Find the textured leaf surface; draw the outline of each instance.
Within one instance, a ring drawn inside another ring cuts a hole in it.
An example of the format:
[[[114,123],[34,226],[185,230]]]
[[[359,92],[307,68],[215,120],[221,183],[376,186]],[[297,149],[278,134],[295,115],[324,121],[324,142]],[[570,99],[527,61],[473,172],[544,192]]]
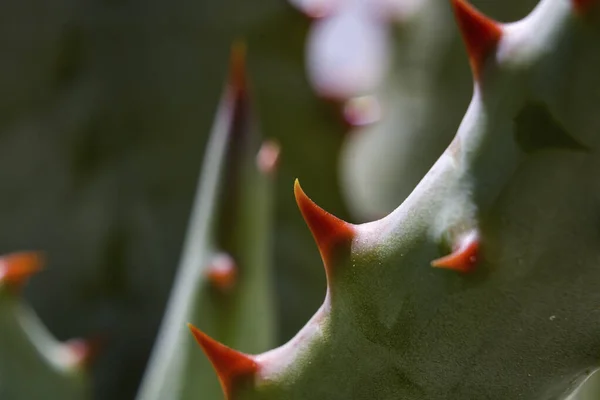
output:
[[[451,141],[468,104],[472,89],[472,78],[449,1],[436,1],[421,0],[412,2],[411,10],[384,23],[389,24],[393,60],[386,75],[373,90],[361,94],[374,97],[379,116],[372,121],[353,127],[344,146],[339,169],[345,196],[354,214],[362,220],[378,218],[390,212],[407,197]],[[474,6],[482,5],[482,10],[499,20],[517,19],[531,10],[537,0],[496,2],[473,1]],[[346,52],[352,51],[354,47],[346,46]]]
[[[532,100],[551,104],[548,87],[562,80],[557,77],[577,64],[563,53],[598,41],[598,31],[592,21],[575,12],[568,1],[543,0],[529,16],[518,23],[502,26],[503,36],[477,81],[474,96],[453,142],[403,204],[384,219],[353,227],[353,240],[339,240],[340,230],[326,230],[332,235],[325,260],[330,277],[328,294],[321,309],[297,336],[281,348],[254,357],[260,368],[252,378],[241,379],[230,399],[446,399],[469,398],[504,399],[564,399],[598,366],[600,324],[594,316],[597,311],[599,275],[597,179],[599,168],[597,133],[587,135],[550,107],[551,116],[574,138],[589,150],[541,147],[526,153],[515,137],[515,119]],[[430,262],[457,248],[474,232],[480,245],[475,268],[467,273],[430,267]],[[591,76],[588,89],[578,93],[577,101],[586,103],[598,95]],[[303,212],[324,253],[317,227],[334,218],[318,211],[324,223],[316,224]],[[590,44],[588,61],[597,59],[600,49]],[[596,65],[589,65],[579,71],[591,73]],[[556,59],[565,60],[561,68],[557,68]],[[550,71],[558,78],[552,82]]]

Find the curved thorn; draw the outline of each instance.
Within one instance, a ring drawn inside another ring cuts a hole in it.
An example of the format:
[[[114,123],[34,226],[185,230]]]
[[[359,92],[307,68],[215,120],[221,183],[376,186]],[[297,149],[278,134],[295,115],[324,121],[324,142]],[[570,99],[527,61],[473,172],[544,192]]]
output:
[[[458,248],[450,254],[430,262],[433,267],[449,269],[464,273],[472,271],[478,260],[479,243],[478,235],[473,233],[463,238]]]
[[[237,267],[235,262],[231,256],[225,253],[219,253],[214,256],[207,270],[207,277],[210,283],[221,292],[225,293],[231,291],[235,285],[237,278]]]
[[[198,343],[212,364],[217,374],[226,397],[226,399],[230,399],[235,381],[240,378],[253,376],[258,370],[258,363],[250,356],[236,351],[218,342],[207,335],[189,323],[188,327]]]
[[[454,10],[455,16],[465,42],[473,74],[476,80],[478,79],[488,56],[495,48],[502,36],[502,26],[497,22],[487,17],[478,11],[464,0],[451,0]]]
[[[297,178],[294,186],[294,192],[297,203],[304,218],[312,233],[321,254],[328,276],[330,275],[333,261],[333,253],[339,244],[350,243],[355,235],[355,226],[338,218],[327,212],[314,203],[304,192],[299,183]]]
[[[14,290],[20,290],[30,277],[42,269],[44,262],[42,253],[36,252],[20,252],[9,254],[0,258],[0,285],[6,285]]]

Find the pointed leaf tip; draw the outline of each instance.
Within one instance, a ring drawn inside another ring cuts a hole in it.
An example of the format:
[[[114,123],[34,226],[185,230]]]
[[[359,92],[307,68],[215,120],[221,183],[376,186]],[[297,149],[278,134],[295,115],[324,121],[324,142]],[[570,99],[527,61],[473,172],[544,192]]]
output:
[[[478,11],[464,0],[451,0],[454,10],[455,16],[465,42],[471,66],[475,79],[478,79],[486,59],[492,50],[493,51],[502,36],[502,29],[501,24],[487,17]]]
[[[297,178],[294,186],[294,192],[297,203],[304,218],[312,233],[320,252],[328,274],[332,267],[332,261],[333,252],[338,245],[351,242],[355,235],[355,226],[338,218],[327,212],[314,203],[304,192],[301,187]]]
[[[223,253],[218,253],[213,258],[207,270],[207,276],[210,283],[221,292],[226,293],[231,291],[235,285],[237,278],[237,267],[235,262],[229,254]]]
[[[237,40],[232,46],[229,64],[229,82],[233,89],[239,92],[242,92],[246,90],[247,81],[246,72],[246,55],[247,51],[245,42],[241,40]]]
[[[0,285],[6,284],[9,287],[18,290],[25,284],[30,277],[41,270],[44,264],[43,255],[38,252],[19,252],[6,255],[0,258]]]
[[[227,399],[231,397],[232,390],[236,380],[241,378],[253,376],[258,370],[258,363],[250,356],[236,351],[216,341],[191,324],[187,325],[196,340],[212,364],[217,374]]]
[[[459,246],[450,254],[435,260],[431,264],[433,267],[450,269],[456,271],[465,273],[473,270],[476,265],[478,259],[479,241],[477,234],[471,234],[463,238]]]

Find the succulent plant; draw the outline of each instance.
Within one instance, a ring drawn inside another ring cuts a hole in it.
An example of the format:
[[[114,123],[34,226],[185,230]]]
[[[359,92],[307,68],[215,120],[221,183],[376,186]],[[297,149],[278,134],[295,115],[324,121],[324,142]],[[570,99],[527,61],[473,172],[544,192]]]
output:
[[[43,265],[41,255],[33,252],[12,253],[0,258],[0,397],[4,399],[25,400],[51,398],[70,400],[80,400],[87,399],[90,393],[89,379],[85,367],[89,360],[92,349],[90,343],[78,339],[62,344],[54,338],[42,324],[35,313],[19,299],[19,293],[29,277],[39,271]]]
[[[393,40],[388,40],[392,59],[387,72],[374,88],[350,97],[345,103],[346,116],[351,127],[341,154],[340,176],[347,201],[354,214],[364,220],[379,218],[389,213],[408,196],[451,141],[468,105],[472,89],[471,78],[461,38],[453,17],[449,1],[399,1],[396,13],[388,12],[385,23]],[[521,17],[538,1],[498,2],[474,1],[484,7],[490,14],[502,19]],[[345,46],[345,52],[357,51],[354,46]]]
[[[181,263],[158,341],[139,394],[138,399],[191,399],[201,395],[207,398],[219,398],[220,387],[212,377],[209,361],[190,350],[194,342],[187,332],[185,323],[189,321],[196,323],[222,340],[250,352],[264,351],[274,344],[275,333],[272,285],[270,269],[272,208],[270,199],[273,176],[278,159],[278,146],[273,142],[266,142],[260,147],[258,128],[252,111],[245,73],[245,49],[240,43],[233,49],[229,83],[223,95],[209,142]]]
[[[540,399],[596,400],[599,395],[597,321],[600,250],[598,155],[600,124],[600,7],[595,0],[542,0],[528,16],[514,23],[502,23],[485,16],[464,0],[437,1],[292,0],[265,0],[259,5],[242,2],[200,3],[202,47],[210,52],[202,80],[202,110],[196,126],[162,124],[185,132],[203,126],[225,66],[225,46],[239,34],[247,45],[233,44],[228,77],[208,139],[179,266],[154,347],[136,397],[140,400],[390,399]],[[117,259],[116,268],[137,257],[135,265],[153,265],[128,272],[134,285],[123,284],[119,274],[113,308],[134,304],[116,318],[133,320],[117,327],[118,340],[102,371],[122,376],[129,362],[116,363],[119,352],[149,341],[145,326],[153,319],[170,276],[153,257],[168,254],[164,240],[135,242],[122,249],[128,237],[150,223],[163,227],[132,186],[122,195],[123,170],[132,176],[158,154],[164,138],[145,149],[126,135],[119,139],[132,155],[99,167],[109,138],[82,138],[84,151],[63,162],[84,166],[67,186],[83,184],[83,197],[94,197],[108,187],[119,200],[90,207],[104,221],[88,228],[87,217],[71,224],[99,236],[109,260]],[[38,253],[16,253],[0,258],[0,399],[90,399],[93,386],[86,367],[94,350],[89,341],[62,342],[54,338],[18,294],[25,280],[42,265]],[[78,110],[64,127],[69,136],[84,124],[105,132],[104,112],[91,105],[115,94],[97,84],[110,68],[88,69],[82,43],[68,39],[65,62],[59,66],[62,85],[69,88],[63,109]],[[163,94],[171,83],[187,94],[193,87],[183,72],[163,86],[148,75],[132,84],[134,97],[119,96],[115,110],[144,102],[135,118],[162,107],[171,118],[194,109],[184,100],[155,104],[143,94]],[[146,185],[164,197],[160,179],[177,181],[177,198],[184,197],[186,184],[172,177],[191,163],[205,132],[195,139],[180,135],[166,153],[187,150],[176,171],[158,162],[161,176]],[[159,3],[148,5],[148,20],[138,16],[123,48],[144,41],[146,27],[164,20]],[[130,9],[128,4],[84,24],[66,27],[66,37],[98,38],[105,17]],[[85,270],[70,275],[62,271],[80,295],[33,291],[33,301],[58,295],[73,311],[90,305],[66,300],[85,297],[85,286],[76,285]],[[277,348],[300,312],[306,312],[321,289],[326,290],[322,306],[295,336]],[[296,181],[293,192],[301,213],[294,212],[290,184],[296,175],[338,218],[315,204]],[[312,264],[315,256],[304,243],[311,232],[325,268],[325,281],[317,268],[289,272]],[[127,55],[135,66],[150,55],[157,71],[166,67],[158,53],[144,50]],[[466,47],[473,85],[469,83],[460,43],[450,24],[455,18]],[[173,38],[165,41],[166,54],[184,59],[185,45],[173,50]],[[496,6],[504,11],[528,8],[529,2],[505,2]],[[342,193],[355,221],[382,218],[362,224],[347,223]],[[302,234],[295,225],[301,215],[309,228]],[[144,128],[159,134],[162,130],[149,119]],[[280,144],[284,153],[281,169],[277,169]],[[140,297],[153,303],[139,306]],[[49,35],[48,42],[65,43]]]
[[[552,107],[566,95],[553,88],[573,67],[593,71],[591,65],[579,66],[571,51],[585,49],[597,63],[599,53],[595,3],[543,0],[527,18],[513,24],[501,24],[482,15],[462,0],[451,2],[465,40],[474,77],[474,96],[453,142],[399,208],[380,220],[360,225],[349,224],[322,210],[306,196],[296,181],[295,190],[297,203],[317,242],[326,270],[328,288],[324,304],[295,338],[277,349],[256,356],[237,352],[192,327],[192,332],[215,367],[227,399],[344,399],[567,398],[598,366],[597,323],[593,317],[600,299],[595,288],[600,280],[597,213],[593,184],[595,157],[593,134],[570,129],[570,120]],[[588,91],[578,93],[583,104],[598,96],[592,79]]]

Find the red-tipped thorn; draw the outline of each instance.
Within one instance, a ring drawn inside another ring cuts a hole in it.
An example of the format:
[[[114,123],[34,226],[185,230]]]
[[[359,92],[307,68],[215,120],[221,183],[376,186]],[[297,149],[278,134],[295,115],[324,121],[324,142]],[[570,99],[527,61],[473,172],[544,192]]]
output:
[[[297,179],[294,186],[294,192],[297,203],[304,218],[312,233],[321,254],[328,276],[331,270],[333,262],[333,253],[340,244],[349,244],[355,236],[355,226],[338,218],[327,212],[314,203],[303,191]]]
[[[37,252],[19,252],[0,257],[0,285],[6,285],[14,290],[20,290],[30,277],[41,270],[44,264],[42,254]]]
[[[278,143],[272,140],[265,140],[261,146],[256,158],[257,167],[261,173],[271,176],[273,176],[277,170],[281,151],[280,147]]]
[[[588,12],[591,8],[598,4],[598,0],[572,0],[575,11],[579,14],[584,14]]]
[[[229,84],[238,93],[246,91],[247,80],[246,71],[246,46],[244,42],[240,40],[233,43],[230,55],[229,68]]]
[[[458,248],[450,254],[430,262],[433,267],[444,268],[464,273],[472,271],[476,265],[478,258],[479,244],[479,240],[476,234],[470,234],[462,239]]]
[[[501,24],[487,17],[478,11],[464,0],[451,0],[454,10],[455,16],[465,42],[473,74],[476,80],[478,79],[488,56],[496,47],[501,38],[503,33]]]
[[[237,280],[237,267],[235,262],[231,256],[225,253],[220,253],[214,256],[207,270],[207,277],[211,284],[221,292],[226,293],[232,290]]]
[[[84,369],[89,367],[96,359],[105,345],[106,337],[98,336],[88,339],[72,339],[64,343],[65,348],[67,349],[71,358],[71,364],[78,368]]]
[[[240,379],[249,378],[255,375],[258,370],[258,363],[250,356],[236,351],[216,341],[189,323],[188,327],[198,343],[212,364],[217,374],[226,397],[226,399],[230,399],[236,382]]]

